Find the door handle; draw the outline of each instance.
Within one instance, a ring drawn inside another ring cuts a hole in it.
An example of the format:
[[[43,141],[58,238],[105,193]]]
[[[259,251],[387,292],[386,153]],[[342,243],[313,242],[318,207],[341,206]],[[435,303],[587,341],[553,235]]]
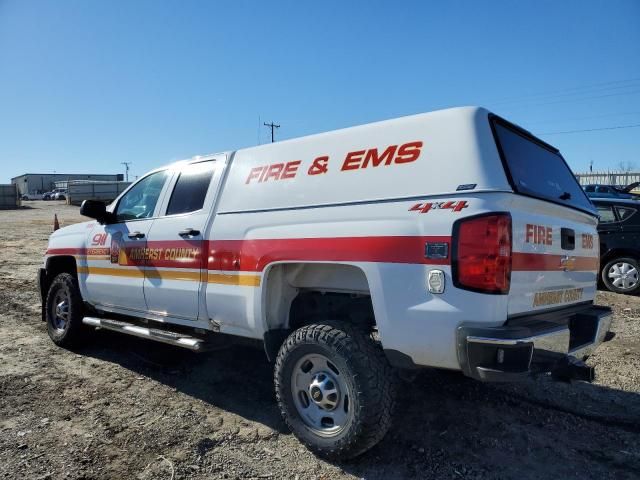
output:
[[[137,231],[135,231],[130,233],[129,232],[128,237],[131,239],[141,239],[145,237],[145,234],[141,232]]]
[[[187,228],[179,232],[179,236],[185,237],[186,236],[195,236],[200,235],[200,231],[192,228]]]

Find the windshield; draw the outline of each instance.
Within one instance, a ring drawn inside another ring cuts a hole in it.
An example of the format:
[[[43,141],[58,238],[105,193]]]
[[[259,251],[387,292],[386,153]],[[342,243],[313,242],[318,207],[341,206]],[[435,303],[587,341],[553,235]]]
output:
[[[493,126],[504,163],[511,177],[514,189],[519,193],[594,213],[594,208],[567,165],[561,155],[550,147],[538,142],[499,120],[494,118]]]

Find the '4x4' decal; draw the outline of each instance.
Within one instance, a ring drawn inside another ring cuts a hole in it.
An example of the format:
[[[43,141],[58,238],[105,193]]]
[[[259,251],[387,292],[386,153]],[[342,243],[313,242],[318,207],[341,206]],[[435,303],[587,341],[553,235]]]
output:
[[[434,202],[420,203],[416,204],[409,209],[409,211],[417,211],[420,213],[426,213],[432,210],[439,209],[449,209],[455,212],[459,212],[463,209],[468,207],[468,201],[444,201],[442,202]]]

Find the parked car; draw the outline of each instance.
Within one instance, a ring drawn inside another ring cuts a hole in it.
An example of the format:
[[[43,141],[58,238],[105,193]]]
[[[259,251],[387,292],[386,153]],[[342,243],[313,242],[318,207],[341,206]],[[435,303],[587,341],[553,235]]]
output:
[[[626,199],[592,199],[600,216],[598,231],[600,239],[600,248],[601,262],[600,277],[604,285],[608,290],[619,293],[637,293],[640,289],[640,215],[638,211],[640,207],[640,201]]]
[[[67,190],[65,189],[57,189],[52,195],[52,199],[55,200],[66,200]]]
[[[630,199],[635,198],[640,198],[640,196],[630,192],[639,186],[640,182],[635,182],[625,187],[623,186],[618,186],[597,184],[587,185],[583,187],[588,197],[593,198],[626,198]]]
[[[36,193],[23,193],[21,196],[21,200],[37,200],[41,199],[41,195]]]
[[[63,188],[57,188],[49,192],[47,192],[42,195],[42,199],[45,200],[65,200],[66,196],[67,190]]]

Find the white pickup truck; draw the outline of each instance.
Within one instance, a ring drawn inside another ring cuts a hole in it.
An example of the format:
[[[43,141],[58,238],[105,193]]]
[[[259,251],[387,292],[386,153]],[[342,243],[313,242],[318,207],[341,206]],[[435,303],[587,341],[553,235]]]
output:
[[[320,455],[346,458],[358,455],[382,439],[390,424],[399,371],[428,367],[456,370],[482,381],[511,381],[546,371],[565,378],[592,380],[593,370],[582,362],[608,335],[611,310],[594,305],[599,249],[596,212],[558,151],[521,128],[481,108],[467,107],[417,115],[251,148],[198,157],[152,171],[133,184],[110,205],[86,200],[80,213],[95,220],[60,229],[51,236],[39,277],[43,315],[52,341],[63,347],[80,344],[87,328],[110,329],[196,350],[204,350],[214,339],[244,337],[262,345],[273,364],[276,396],[286,423],[300,440]]]

